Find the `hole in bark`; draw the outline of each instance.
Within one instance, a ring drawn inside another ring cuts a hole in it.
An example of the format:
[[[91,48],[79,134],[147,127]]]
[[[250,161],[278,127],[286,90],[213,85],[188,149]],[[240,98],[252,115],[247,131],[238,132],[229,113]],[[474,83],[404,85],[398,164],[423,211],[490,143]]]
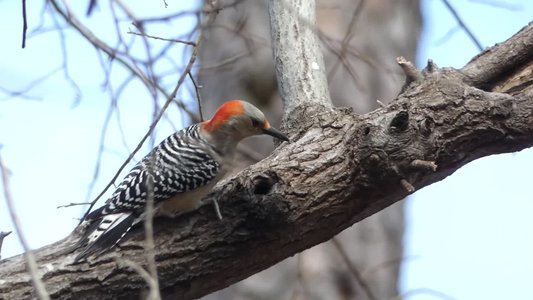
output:
[[[284,198],[275,193],[268,196],[268,199],[259,196],[255,201],[247,202],[250,206],[248,207],[245,219],[245,226],[258,231],[264,230],[267,228],[274,228],[284,226],[287,222],[287,215],[289,211],[289,208]]]
[[[420,131],[424,136],[429,136],[434,129],[435,125],[435,123],[432,118],[428,117],[425,118],[425,119],[421,121],[419,125]]]
[[[369,135],[371,128],[370,130],[370,126],[368,126],[364,128],[363,131],[363,135],[367,136],[368,135]]]
[[[268,194],[271,190],[273,186],[274,183],[271,178],[267,177],[259,177],[254,180],[254,194],[259,195],[264,195]]]
[[[405,131],[408,127],[409,118],[409,114],[405,111],[401,111],[394,117],[390,124],[391,129],[396,129],[400,131]]]

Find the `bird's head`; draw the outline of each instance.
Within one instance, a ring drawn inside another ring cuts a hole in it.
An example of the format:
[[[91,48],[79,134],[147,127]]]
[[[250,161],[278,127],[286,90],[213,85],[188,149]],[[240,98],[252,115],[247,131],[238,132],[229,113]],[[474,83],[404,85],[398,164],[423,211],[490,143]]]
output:
[[[266,134],[288,142],[289,140],[283,133],[272,127],[261,111],[250,103],[240,100],[231,100],[221,105],[214,115],[213,118],[202,123],[202,129],[206,131],[209,135],[217,140],[223,139],[237,143],[244,138],[255,135]]]

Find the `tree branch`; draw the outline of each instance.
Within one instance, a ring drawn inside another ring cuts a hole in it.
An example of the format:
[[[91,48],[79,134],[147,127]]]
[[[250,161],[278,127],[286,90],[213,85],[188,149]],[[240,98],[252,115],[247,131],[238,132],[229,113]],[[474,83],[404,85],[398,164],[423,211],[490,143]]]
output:
[[[475,87],[489,91],[512,93],[515,88],[519,93],[524,89],[519,86],[525,83],[524,88],[531,88],[531,81],[533,77],[533,29],[532,22],[531,22],[512,37],[505,42],[505,46],[499,45],[487,49],[472,59],[462,70],[465,76],[468,78],[467,83]]]
[[[320,44],[315,32],[316,27],[315,12],[316,14],[315,1],[306,0],[282,1],[270,0],[269,9],[273,53],[280,94],[281,98],[285,105],[285,116],[291,114],[292,110],[305,103],[314,103],[329,107],[332,105],[329,93],[325,71],[325,66]]]
[[[482,53],[461,70],[441,69],[430,63],[422,73],[423,77],[410,83],[401,95],[388,106],[360,116],[355,115],[348,109],[325,109],[322,103],[303,101],[291,118],[305,118],[294,131],[296,136],[291,144],[284,144],[268,157],[221,184],[205,199],[207,204],[216,198],[222,206],[224,220],[218,220],[210,205],[205,205],[196,211],[173,219],[154,219],[155,249],[162,298],[185,299],[196,298],[232,284],[316,244],[326,241],[344,229],[405,197],[407,193],[401,182],[405,181],[417,189],[443,179],[467,163],[482,156],[519,150],[533,146],[533,97],[531,76],[518,76],[532,71],[531,47],[533,38],[533,22],[512,38]],[[135,298],[148,289],[144,280],[132,270],[115,262],[117,257],[125,257],[137,264],[146,265],[142,245],[143,235],[138,228],[122,246],[92,262],[70,265],[76,253],[65,255],[59,252],[76,241],[76,233],[64,240],[35,251],[43,280],[52,299],[84,298],[95,299]],[[0,262],[0,298],[17,299],[33,297],[33,290],[21,255]],[[509,86],[508,93],[479,89],[494,86],[495,81],[500,86]]]
[[[15,211],[15,205],[11,195],[9,181],[9,172],[7,168],[4,164],[2,159],[0,156],[0,176],[2,179],[4,194],[9,213],[20,242],[25,252],[24,255],[28,274],[29,274],[33,288],[37,297],[42,300],[49,300],[50,298],[42,281],[38,272],[38,268],[33,251],[29,248],[28,243],[22,231],[22,225]],[[10,233],[4,234],[2,231],[2,239]]]
[[[12,233],[11,231],[3,232],[5,231],[0,231],[0,260],[1,258],[1,251],[4,238],[8,236],[8,235]]]

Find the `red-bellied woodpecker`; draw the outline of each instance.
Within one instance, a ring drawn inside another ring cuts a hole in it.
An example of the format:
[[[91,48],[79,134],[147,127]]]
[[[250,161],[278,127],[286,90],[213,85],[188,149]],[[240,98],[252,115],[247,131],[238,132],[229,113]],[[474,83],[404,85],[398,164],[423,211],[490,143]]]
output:
[[[288,141],[287,137],[271,126],[261,111],[249,103],[238,100],[232,100],[223,104],[211,119],[204,122],[192,125],[168,137],[157,146],[134,167],[119,185],[106,204],[87,215],[82,225],[86,230],[76,246],[78,248],[85,247],[75,259],[76,262],[92,255],[100,254],[116,245],[135,224],[143,220],[145,209],[149,195],[153,195],[155,215],[164,215],[171,216],[196,209],[199,205],[201,200],[221,178],[230,166],[238,143],[243,139],[252,135],[267,134],[282,140]]]

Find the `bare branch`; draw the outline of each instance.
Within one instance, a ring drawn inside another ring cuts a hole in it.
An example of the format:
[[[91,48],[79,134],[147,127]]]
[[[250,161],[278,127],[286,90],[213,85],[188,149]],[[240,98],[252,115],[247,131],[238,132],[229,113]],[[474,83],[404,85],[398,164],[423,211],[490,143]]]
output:
[[[346,32],[343,39],[341,43],[341,48],[339,52],[333,51],[337,55],[338,59],[331,67],[328,78],[336,72],[339,68],[339,66],[343,65],[351,76],[355,83],[357,82],[354,70],[353,71],[351,67],[346,58],[347,51],[349,47],[350,42],[354,35],[353,30],[355,23],[363,10],[364,5],[366,0],[360,0],[355,7],[351,18],[349,23],[346,28]]]
[[[409,193],[413,193],[416,189],[408,180],[402,178],[400,181],[400,182],[402,186],[405,190],[405,191]]]
[[[56,0],[50,0],[51,4],[61,17],[76,30],[89,42],[96,48],[106,53],[109,57],[118,62],[135,76],[141,80],[148,90],[155,88],[167,98],[169,97],[165,90],[160,86],[151,81],[137,68],[133,65],[129,63],[123,58],[117,55],[117,51],[113,48],[97,37],[72,14],[68,9],[65,11],[60,7]],[[185,105],[181,105],[185,108]]]
[[[147,37],[152,39],[166,41],[179,43],[192,46],[195,47],[196,45],[196,43],[192,41],[188,41],[177,39],[164,38],[156,36],[140,33],[129,31],[126,33],[130,34]]]
[[[462,70],[467,79],[469,84],[481,89],[491,91],[507,92],[515,90],[521,91],[520,85],[524,83],[524,78],[531,78],[533,65],[531,59],[533,56],[533,27],[530,23],[512,37],[505,41],[505,47],[492,47],[479,54],[470,61]],[[520,68],[521,72],[516,72],[516,68]],[[515,75],[514,78],[510,78],[511,75]]]
[[[475,44],[479,51],[480,51],[484,50],[481,44],[468,27],[464,22],[457,12],[449,2],[448,0],[441,0],[444,4],[452,14],[453,16],[457,21],[460,27],[464,30],[467,35],[473,42]]]
[[[134,270],[138,274],[143,278],[148,285],[150,292],[146,299],[150,300],[154,300],[161,299],[159,292],[159,288],[158,286],[157,279],[155,279],[138,264],[130,260],[117,258],[116,260],[118,264],[123,265]]]
[[[331,107],[331,101],[327,84],[324,61],[315,30],[315,1],[301,0],[269,0],[269,10],[273,51],[280,94],[285,107],[285,114],[290,114],[292,110],[306,103],[320,104],[326,107]]]
[[[203,122],[204,120],[202,108],[202,102],[200,90],[201,86],[198,86],[191,72],[188,72],[189,77],[194,87],[197,99],[199,115],[200,115],[200,121]]]
[[[149,18],[140,19],[139,22],[143,23],[156,22],[167,22],[174,19],[185,16],[190,15],[209,14],[213,13],[217,14],[222,10],[233,7],[244,0],[236,0],[223,6],[213,5],[206,6],[201,10],[183,11],[165,16]]]
[[[469,0],[470,2],[483,4],[489,6],[493,6],[493,7],[506,9],[510,11],[518,11],[521,9],[523,9],[523,5],[519,4],[518,2],[516,3],[512,3],[508,1],[502,0],[504,1],[492,0]]]
[[[60,71],[61,71],[61,67],[59,67],[38,78],[34,80],[29,83],[23,88],[17,91],[12,91],[2,87],[0,87],[0,90],[9,95],[8,96],[8,97],[1,99],[0,100],[2,100],[11,97],[22,97],[34,100],[40,100],[40,98],[36,98],[31,96],[26,95],[29,91],[30,90],[35,87],[47,80],[54,75]]]
[[[154,242],[153,217],[154,217],[154,181],[149,179],[155,177],[149,177],[147,185],[147,201],[145,209],[144,221],[145,239],[145,254],[148,265],[149,274],[150,280],[148,280],[149,285],[150,289],[150,294],[148,299],[152,300],[156,300],[161,299],[159,288],[158,276],[156,263],[155,259]],[[152,164],[151,169],[153,169],[153,160],[148,163]]]
[[[398,64],[402,69],[403,70],[406,77],[406,81],[405,83],[406,85],[414,81],[416,81],[422,79],[422,75],[420,71],[414,65],[414,64],[409,61],[407,61],[403,56],[399,56],[396,60]]]
[[[22,16],[23,20],[22,39],[22,48],[25,48],[26,40],[26,35],[28,27],[27,22],[26,4],[26,0],[22,0]]]
[[[1,250],[4,238],[8,236],[8,235],[12,233],[11,231],[6,232],[0,231],[0,260],[1,258]]]
[[[57,209],[61,208],[65,208],[74,206],[78,206],[87,205],[91,204],[91,202],[82,202],[76,203],[72,202],[72,203],[61,205],[60,205],[56,207]]]
[[[67,81],[75,91],[74,105],[78,104],[81,98],[81,90],[74,80],[70,76],[68,68],[68,63],[67,65],[69,55],[67,50],[67,46],[66,37],[64,33],[65,29],[61,27],[60,23],[57,19],[57,15],[53,14],[51,16],[52,21],[53,21],[59,35],[59,39],[60,47],[62,55],[61,54],[62,62],[61,69],[63,70],[64,76]]]
[[[437,164],[433,161],[428,161],[416,159],[411,162],[411,166],[416,167],[414,168],[426,169],[430,170],[434,172],[437,170]]]
[[[31,280],[39,299],[44,300],[49,300],[50,298],[42,281],[38,269],[33,252],[30,248],[26,240],[22,230],[22,226],[15,211],[14,202],[11,195],[9,180],[9,172],[0,156],[0,171],[3,185],[4,195],[11,219],[20,242],[24,250],[24,255],[27,265],[27,269],[31,276]],[[6,236],[6,233],[2,238]]]
[[[108,127],[110,123],[111,118],[116,107],[113,102],[110,105],[105,118],[103,124],[101,131],[100,138],[95,167],[92,178],[90,182],[87,190],[86,199],[89,205],[93,202],[89,201],[95,185],[98,179],[100,172],[100,168],[104,151],[105,139]]]
[[[92,13],[93,9],[96,7],[97,1],[98,0],[90,0],[89,3],[89,5],[86,12],[86,16],[89,17]]]
[[[352,274],[367,296],[371,300],[377,300],[377,299],[364,279],[361,275],[357,268],[350,259],[349,255],[348,255],[340,242],[334,237],[331,241],[341,256],[351,274]]]

